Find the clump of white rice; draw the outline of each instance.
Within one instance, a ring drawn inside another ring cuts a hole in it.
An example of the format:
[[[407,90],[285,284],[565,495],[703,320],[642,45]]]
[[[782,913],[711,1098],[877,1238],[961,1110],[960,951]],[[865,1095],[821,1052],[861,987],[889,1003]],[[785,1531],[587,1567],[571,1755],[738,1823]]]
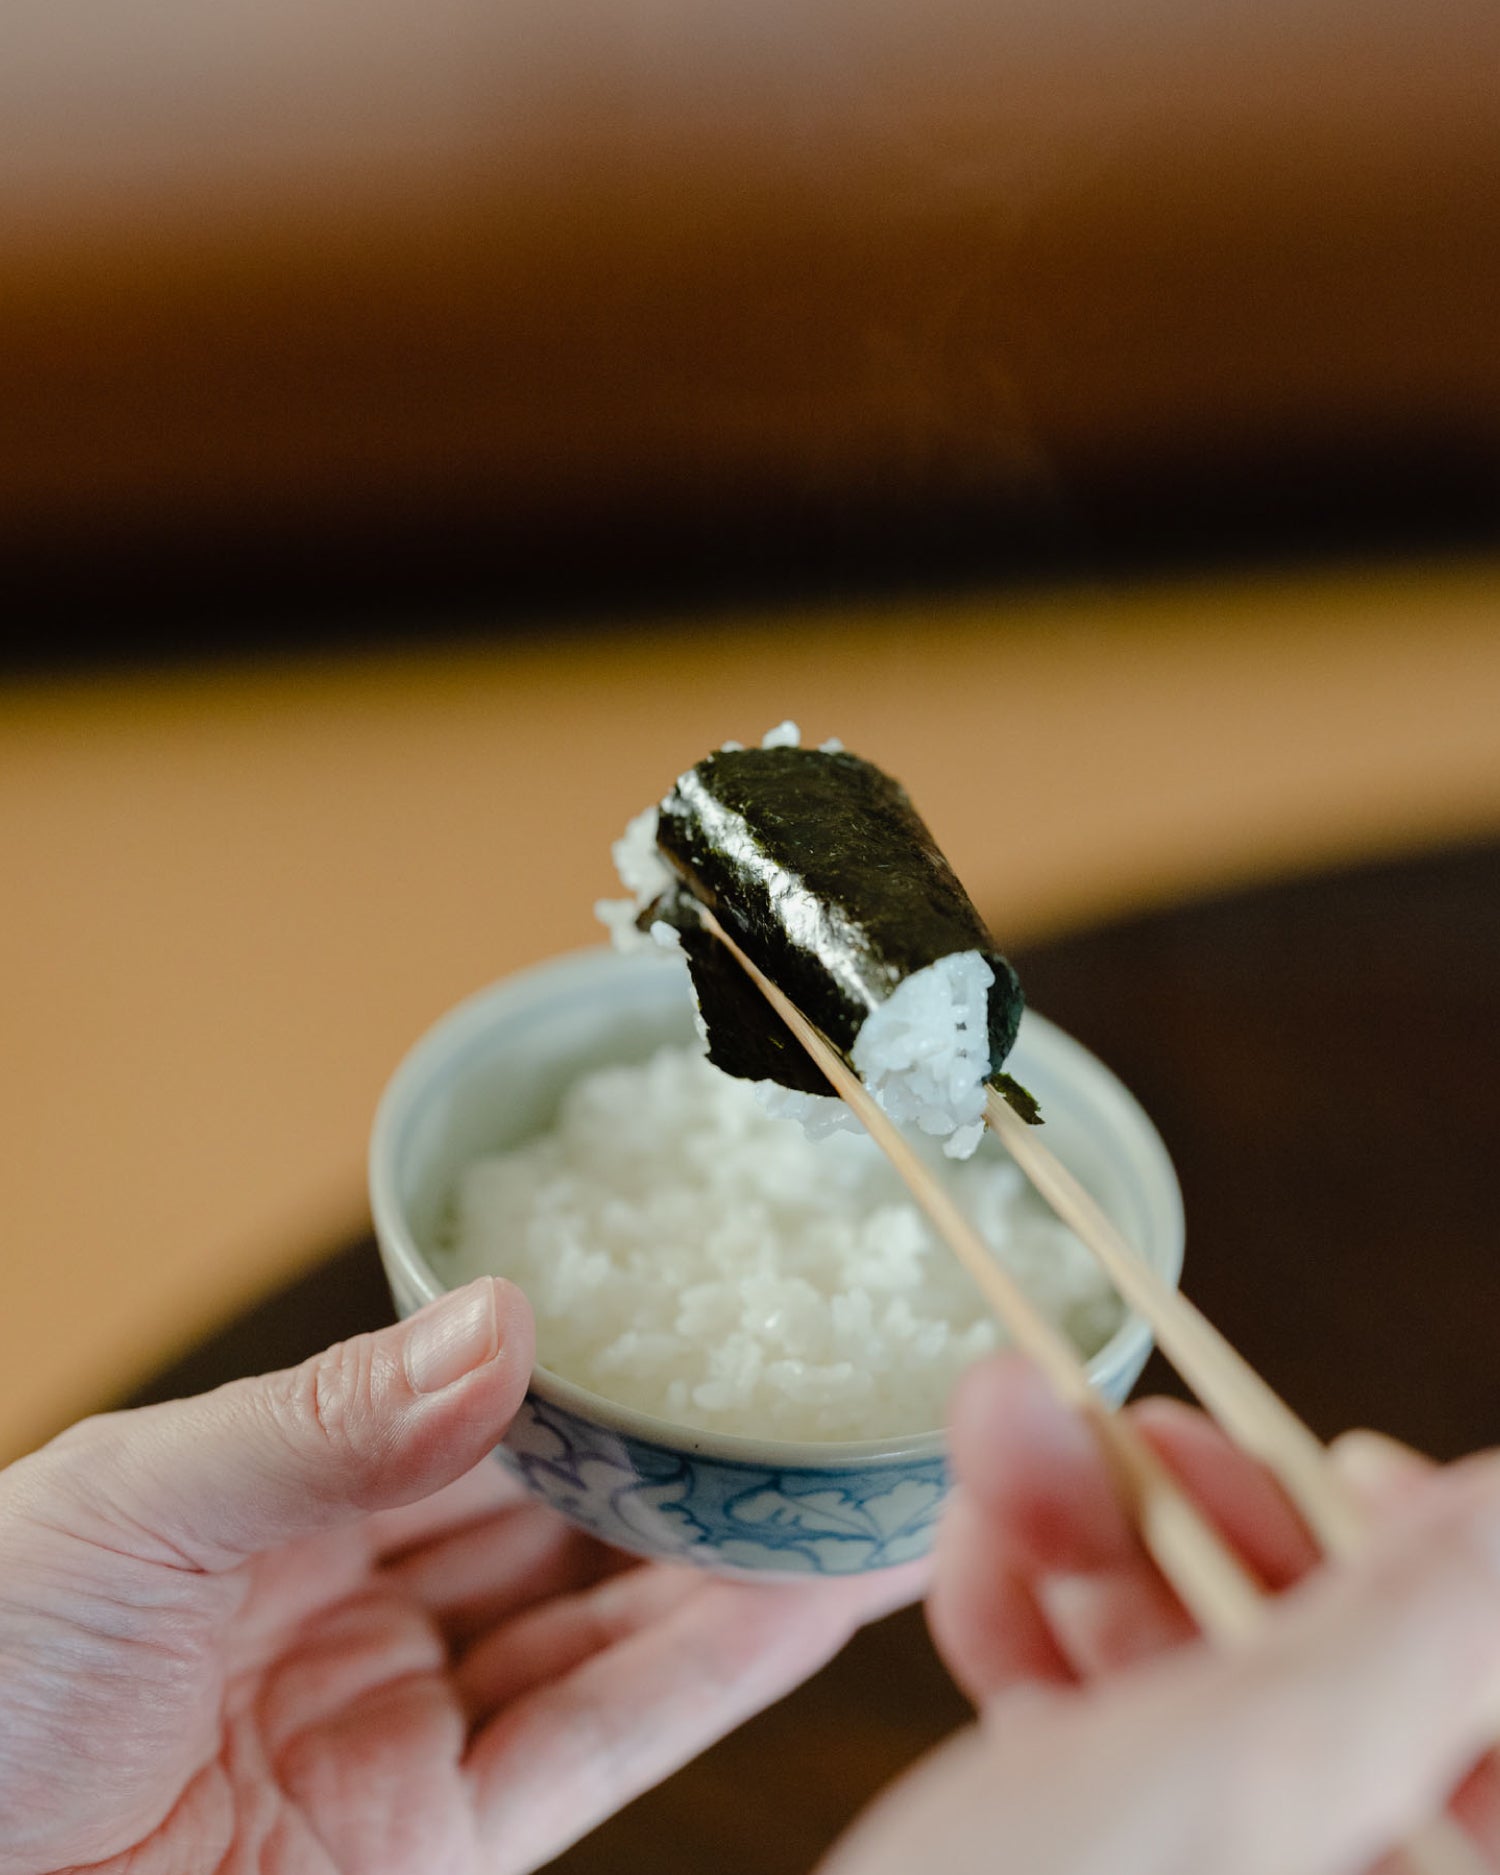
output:
[[[749,1085],[721,1074],[693,1050],[667,1048],[645,1064],[609,1068],[582,1077],[566,1095],[554,1129],[511,1152],[474,1162],[463,1175],[438,1266],[452,1283],[489,1271],[512,1278],[527,1292],[536,1314],[541,1365],[615,1401],[691,1427],[795,1440],[848,1440],[937,1429],[956,1374],[1003,1339],[972,1282],[934,1236],[883,1157],[867,1138],[842,1135],[812,1145],[798,1127],[764,1112]],[[998,1148],[942,1173],[998,1257],[1088,1356],[1120,1325],[1120,1304],[1080,1243],[1053,1218]]]
[[[991,1071],[987,994],[995,974],[980,952],[948,955],[905,979],[886,1001],[873,1004],[856,1037],[850,1058],[864,1085],[891,1118],[942,1141],[946,1157],[970,1158],[983,1136],[987,1078]],[[611,850],[616,870],[630,898],[597,901],[595,911],[617,949],[629,951],[653,942],[665,948],[681,948],[676,931],[659,919],[643,934],[637,922],[642,912],[678,885],[657,844],[659,806],[652,806],[633,818]],[[809,1140],[820,1140],[839,1130],[863,1134],[861,1123],[840,1099],[792,1090],[769,1080],[756,1085],[766,1112],[800,1122]],[[799,725],[789,719],[765,734],[762,748],[800,747]],[[825,752],[841,751],[843,745],[835,738],[820,745]]]

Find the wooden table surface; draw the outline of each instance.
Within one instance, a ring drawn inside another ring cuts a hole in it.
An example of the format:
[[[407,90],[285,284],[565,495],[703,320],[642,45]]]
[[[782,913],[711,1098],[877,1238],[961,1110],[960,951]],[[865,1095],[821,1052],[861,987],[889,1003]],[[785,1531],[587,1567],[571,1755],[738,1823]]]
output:
[[[1090,591],[710,623],[403,655],[14,686],[0,696],[0,874],[9,882],[0,930],[0,1124],[10,1145],[0,1178],[9,1249],[0,1330],[0,1460],[130,1384],[361,1227],[363,1141],[381,1084],[406,1044],[451,1001],[489,978],[594,937],[589,905],[611,885],[606,848],[625,818],[707,747],[795,714],[812,737],[836,733],[904,778],[1004,943],[1021,945],[1120,912],[1356,855],[1410,851],[1447,837],[1500,832],[1500,567],[1475,566],[1355,576],[1208,583],[1113,594]]]

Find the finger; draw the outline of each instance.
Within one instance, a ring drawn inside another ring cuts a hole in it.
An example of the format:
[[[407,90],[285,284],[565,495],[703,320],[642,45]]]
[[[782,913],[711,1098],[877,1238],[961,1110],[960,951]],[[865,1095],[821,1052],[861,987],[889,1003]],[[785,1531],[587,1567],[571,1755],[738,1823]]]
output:
[[[1276,1605],[1264,1630],[1242,1649],[1226,1654],[1195,1645],[1084,1698],[1046,1695],[999,1702],[990,1720],[933,1760],[873,1813],[826,1871],[899,1871],[940,1858],[946,1875],[976,1875],[994,1868],[998,1842],[1008,1865],[1037,1872],[1102,1866],[1133,1875],[1310,1875],[1368,1867],[1437,1810],[1489,1733],[1500,1676],[1500,1462],[1490,1458],[1436,1479],[1396,1528],[1380,1532],[1368,1554],[1344,1568],[1320,1570]]]
[[[1377,1512],[1405,1503],[1435,1468],[1434,1461],[1409,1446],[1377,1431],[1356,1428],[1338,1437],[1330,1448],[1332,1460],[1343,1477],[1371,1509]]]
[[[1075,1674],[1085,1677],[1118,1670],[1179,1643],[1194,1631],[1190,1620],[1140,1543],[1120,1504],[1108,1466],[1086,1426],[1057,1401],[1035,1372],[1014,1359],[977,1367],[954,1394],[954,1465],[988,1520],[975,1523],[970,1538],[981,1553],[964,1562],[957,1539],[939,1551],[945,1563],[931,1604],[935,1639],[962,1686],[981,1701],[1022,1680],[1046,1677],[1035,1670],[1035,1648],[1010,1658],[1004,1630],[1017,1620],[1017,1575],[1049,1628],[1056,1650]],[[1202,1413],[1176,1402],[1152,1399],[1128,1410],[1143,1434],[1256,1574],[1273,1590],[1297,1580],[1318,1561],[1318,1550],[1286,1495],[1265,1468],[1239,1450]]]
[[[232,1772],[242,1772],[245,1784],[265,1785],[267,1793],[255,1809],[247,1795],[236,1809],[237,1836],[243,1841],[249,1815],[266,1845],[250,1867],[275,1870],[376,1871],[395,1868],[448,1871],[476,1867],[458,1763],[463,1747],[462,1721],[441,1672],[408,1671],[366,1691],[316,1725],[299,1727],[278,1752],[271,1776],[259,1741],[243,1738],[254,1729],[241,1720]],[[199,1846],[197,1855],[179,1866],[197,1871],[209,1865]],[[419,1774],[414,1761],[413,1740],[422,1740]]]
[[[1028,1572],[1006,1553],[1004,1528],[995,1531],[987,1511],[960,1487],[949,1498],[937,1536],[935,1582],[926,1613],[935,1646],[960,1690],[977,1705],[1015,1684],[1069,1685],[1075,1682],[1074,1666],[1056,1636]]]
[[[1304,1577],[1320,1561],[1320,1550],[1283,1488],[1264,1466],[1244,1453],[1203,1412],[1172,1399],[1149,1399],[1128,1410],[1137,1427],[1209,1519],[1270,1592],[1278,1592]],[[1039,1584],[1038,1597],[1065,1652],[1084,1675],[1116,1671],[1180,1643],[1196,1628],[1137,1540],[1132,1542],[1130,1555],[1113,1567],[1080,1574],[1057,1574]]]
[[[1192,1626],[1134,1535],[1097,1442],[1083,1421],[1059,1404],[1031,1366],[1009,1358],[971,1370],[954,1394],[951,1441],[960,1490],[939,1535],[937,1577],[929,1604],[929,1622],[941,1656],[964,1690],[979,1704],[1020,1682],[1055,1684],[1115,1668],[1182,1640]]]
[[[1380,1533],[1367,1555],[1348,1568],[1321,1571],[1288,1597],[1262,1639],[1239,1658],[1198,1656],[1188,1677],[1182,1723],[1209,1748],[1194,1794],[1199,1822],[1230,1801],[1241,1836],[1229,1873],[1363,1866],[1437,1810],[1487,1740],[1500,1678],[1500,1460],[1472,1461],[1431,1482],[1399,1526]]]
[[[511,1505],[532,1501],[530,1493],[520,1480],[489,1454],[453,1483],[412,1504],[372,1514],[364,1527],[370,1557],[377,1562],[388,1562]]]
[[[1139,1546],[1103,1456],[1084,1422],[1059,1402],[1031,1365],[1010,1357],[975,1366],[954,1391],[951,1437],[955,1469],[969,1491],[990,1509],[1013,1554],[1038,1574],[1094,1574],[1138,1556]],[[1152,1399],[1127,1409],[1140,1429],[1259,1576],[1281,1585],[1297,1578],[1317,1560],[1317,1552],[1295,1510],[1265,1468],[1236,1448],[1200,1411],[1173,1401]]]
[[[565,1676],[593,1656],[671,1615],[691,1596],[707,1591],[711,1581],[688,1565],[638,1564],[586,1591],[537,1606],[499,1626],[470,1649],[458,1668],[457,1681],[473,1720],[480,1723],[526,1693]],[[872,1577],[849,1606],[856,1626],[914,1601],[923,1583],[925,1564]],[[809,1585],[793,1584],[783,1593],[802,1594]]]
[[[418,1609],[369,1588],[319,1610],[317,1620],[303,1624],[295,1644],[264,1665],[254,1703],[255,1725],[263,1749],[273,1763],[297,1735],[322,1729],[345,1711],[358,1711],[379,1687],[418,1674],[439,1674],[447,1663],[443,1644]]]
[[[1379,1521],[1393,1518],[1416,1497],[1436,1469],[1434,1461],[1402,1442],[1366,1428],[1343,1433],[1329,1449],[1336,1467]],[[1481,1760],[1466,1777],[1455,1794],[1450,1807],[1476,1840],[1500,1850],[1500,1762],[1492,1743]],[[1406,1864],[1398,1859],[1392,1870],[1406,1875]]]
[[[1136,1425],[1206,1516],[1270,1592],[1278,1591],[1301,1579],[1320,1560],[1320,1552],[1291,1501],[1267,1469],[1234,1446],[1222,1430],[1200,1412],[1177,1401],[1156,1398],[1129,1410]],[[1110,1566],[1074,1573],[1055,1571],[1037,1581],[1035,1593],[1062,1651],[1084,1678],[1117,1671],[1182,1643],[1197,1627],[1140,1543],[1133,1535],[1129,1552]]]
[[[926,1577],[921,1564],[864,1577],[764,1585],[705,1578],[673,1604],[664,1617],[594,1654],[560,1680],[551,1680],[506,1706],[474,1739],[467,1768],[481,1829],[488,1839],[503,1844],[507,1865],[528,1867],[554,1857],[594,1825],[823,1665],[861,1623],[911,1598]]]
[[[532,1502],[509,1507],[407,1553],[384,1569],[384,1577],[426,1608],[450,1643],[460,1644],[544,1598],[567,1595],[627,1565],[630,1560],[609,1549],[541,1504]]]
[[[1138,1427],[1225,1538],[1267,1587],[1277,1591],[1298,1580],[1319,1562],[1321,1552],[1284,1491],[1265,1467],[1235,1446],[1220,1428],[1195,1409],[1170,1399],[1150,1399],[1131,1409]]]
[[[412,1503],[451,1483],[473,1467],[498,1440],[522,1399],[534,1358],[531,1311],[515,1286],[488,1276],[447,1295],[404,1323],[339,1344],[297,1368],[230,1384],[206,1395],[86,1422],[48,1447],[44,1458],[60,1497],[70,1500],[78,1531],[179,1566],[220,1570],[264,1549],[338,1525],[366,1512]]]
[[[455,1679],[472,1723],[478,1726],[531,1690],[562,1679],[590,1658],[661,1619],[704,1586],[704,1579],[689,1567],[640,1564],[594,1586],[534,1606],[501,1623],[472,1645],[456,1668]]]
[[[1492,1745],[1479,1764],[1467,1774],[1452,1797],[1449,1808],[1475,1842],[1485,1845],[1492,1855],[1500,1855],[1500,1773]],[[1400,1875],[1409,1875],[1404,1868]]]
[[[1060,1403],[1038,1369],[1018,1356],[1004,1356],[977,1364],[961,1377],[950,1404],[950,1449],[955,1473],[971,1502],[985,1511],[1005,1540],[1008,1552],[1035,1572],[1088,1572],[1114,1566],[1134,1554],[1135,1538],[1099,1444],[1083,1419]]]

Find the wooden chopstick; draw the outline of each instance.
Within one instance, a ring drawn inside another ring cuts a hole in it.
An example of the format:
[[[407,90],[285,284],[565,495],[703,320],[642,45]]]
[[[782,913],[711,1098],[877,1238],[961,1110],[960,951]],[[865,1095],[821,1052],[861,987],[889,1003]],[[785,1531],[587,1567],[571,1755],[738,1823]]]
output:
[[[1150,1324],[1160,1347],[1224,1430],[1243,1449],[1261,1460],[1294,1502],[1327,1556],[1348,1557],[1367,1537],[1369,1521],[1363,1506],[1334,1466],[1326,1447],[1260,1374],[1187,1297],[1167,1283],[1129,1244],[1096,1200],[996,1090],[987,1096],[987,1122],[1038,1193],[1091,1251],[1125,1300]],[[1492,1866],[1457,1823],[1446,1814],[1430,1821],[1403,1846],[1408,1866],[1427,1875],[1478,1875]]]
[[[1342,1558],[1358,1547],[1368,1530],[1364,1508],[1331,1462],[1327,1448],[1210,1321],[1131,1247],[1110,1217],[1038,1135],[992,1089],[987,1104],[988,1123],[1039,1194],[1094,1255],[1127,1303],[1149,1322],[1161,1348],[1234,1442],[1261,1460],[1287,1491],[1326,1553]]]
[[[1040,1312],[996,1259],[976,1229],[834,1048],[707,912],[701,913],[705,926],[733,955],[869,1131],[938,1232],[966,1268],[1019,1347],[1042,1371],[1060,1397],[1085,1415],[1125,1487],[1128,1504],[1149,1551],[1204,1630],[1231,1641],[1246,1635],[1258,1620],[1261,1590],[1243,1563],[1206,1519],[1130,1422],[1110,1412],[1092,1387],[1082,1360],[1066,1337]]]
[[[1123,1297],[1150,1324],[1160,1347],[1229,1436],[1243,1449],[1260,1459],[1285,1489],[1327,1555],[1346,1558],[1364,1542],[1370,1523],[1363,1506],[1334,1466],[1326,1447],[1260,1374],[1187,1297],[1167,1283],[1128,1243],[1105,1211],[1030,1126],[992,1088],[987,1097],[987,1122],[1038,1193],[1091,1251]],[[1430,1820],[1404,1844],[1404,1860],[1421,1875],[1479,1875],[1493,1866],[1451,1816],[1444,1814]]]
[[[1077,1409],[1090,1426],[1123,1489],[1129,1512],[1149,1554],[1205,1633],[1222,1642],[1240,1643],[1256,1630],[1264,1618],[1263,1589],[1127,1418],[1112,1413],[1094,1390],[1081,1359],[1067,1338],[1042,1315],[996,1259],[985,1241],[838,1052],[746,954],[707,908],[698,907],[703,927],[727,948],[865,1127],[1022,1350],[1044,1373],[1060,1399]],[[1427,1823],[1401,1846],[1411,1875],[1490,1875],[1490,1866],[1451,1817],[1443,1815]],[[1116,1238],[1113,1225],[1049,1150],[1029,1155],[1021,1169],[1091,1248],[1090,1239],[1052,1197],[1054,1191],[1095,1235],[1099,1219]],[[1012,1118],[1024,1134],[1032,1132],[1008,1110],[996,1126],[992,1095],[989,1122],[1009,1147]],[[1325,1470],[1327,1453],[1284,1405],[1281,1411],[1314,1447]],[[1135,1272],[1147,1267],[1121,1239],[1112,1247]],[[1235,1354],[1247,1374],[1281,1407],[1278,1396]],[[1154,1325],[1155,1295],[1134,1304]],[[1230,1348],[1205,1319],[1197,1315],[1203,1334]],[[1176,1295],[1151,1272],[1158,1291]],[[1145,1296],[1147,1288],[1132,1281],[1132,1290]]]

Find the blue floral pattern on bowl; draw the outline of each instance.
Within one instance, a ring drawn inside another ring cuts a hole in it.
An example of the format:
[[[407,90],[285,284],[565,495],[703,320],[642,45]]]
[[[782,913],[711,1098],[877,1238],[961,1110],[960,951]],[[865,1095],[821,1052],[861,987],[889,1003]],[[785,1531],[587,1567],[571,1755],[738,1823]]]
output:
[[[928,1551],[947,1486],[946,1465],[941,1457],[915,1457],[853,1467],[773,1468],[675,1450],[608,1430],[533,1395],[529,1394],[496,1454],[540,1498],[608,1543],[644,1555],[746,1574],[848,1575],[908,1562]]]

